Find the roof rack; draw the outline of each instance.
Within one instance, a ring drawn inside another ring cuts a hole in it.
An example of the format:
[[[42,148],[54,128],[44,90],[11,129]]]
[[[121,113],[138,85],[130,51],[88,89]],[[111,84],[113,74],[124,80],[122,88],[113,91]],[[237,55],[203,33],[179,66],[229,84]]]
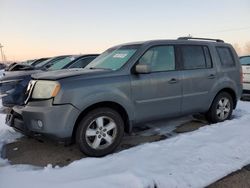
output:
[[[209,41],[220,42],[224,43],[224,41],[220,39],[214,39],[206,38],[202,38],[188,37],[179,37],[178,40],[198,40]]]

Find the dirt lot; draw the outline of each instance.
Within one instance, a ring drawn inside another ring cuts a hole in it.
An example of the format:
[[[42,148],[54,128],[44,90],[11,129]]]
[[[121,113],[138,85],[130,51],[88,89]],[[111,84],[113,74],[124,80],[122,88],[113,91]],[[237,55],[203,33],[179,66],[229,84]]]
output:
[[[40,137],[34,138],[23,137],[15,142],[5,145],[2,151],[2,157],[8,159],[11,164],[30,164],[38,166],[46,166],[49,164],[61,166],[65,166],[74,161],[86,157],[78,149],[76,145],[65,146]],[[132,135],[126,136],[124,138],[121,145],[117,150],[117,152],[144,143],[157,141],[171,137],[181,133],[193,131],[199,128],[208,124],[201,116],[195,118],[187,117],[180,118],[177,120],[164,121],[158,122],[154,124],[149,124],[139,129],[138,128],[134,130]],[[246,167],[241,170],[233,173],[226,177],[209,186],[209,188],[240,187],[250,187],[250,167]]]

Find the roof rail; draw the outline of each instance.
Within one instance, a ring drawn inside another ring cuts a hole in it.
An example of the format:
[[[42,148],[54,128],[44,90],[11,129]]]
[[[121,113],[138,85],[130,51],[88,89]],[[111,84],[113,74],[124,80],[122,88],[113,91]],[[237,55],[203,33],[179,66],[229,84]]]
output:
[[[179,37],[178,40],[200,40],[209,41],[220,42],[224,43],[224,41],[220,39],[216,39],[204,38],[188,37]]]

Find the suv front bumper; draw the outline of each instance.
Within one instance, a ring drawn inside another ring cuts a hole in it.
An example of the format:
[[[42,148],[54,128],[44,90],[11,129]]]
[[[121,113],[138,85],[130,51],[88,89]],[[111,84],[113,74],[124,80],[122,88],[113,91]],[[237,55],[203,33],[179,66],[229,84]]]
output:
[[[44,135],[51,137],[53,139],[60,141],[65,141],[71,138],[76,120],[80,113],[80,111],[73,106],[69,104],[60,105],[40,106],[34,105],[30,106],[29,104],[25,106],[15,106],[11,112],[11,113],[7,115],[6,119],[6,123],[10,126],[23,133],[26,135],[33,135],[38,133]]]

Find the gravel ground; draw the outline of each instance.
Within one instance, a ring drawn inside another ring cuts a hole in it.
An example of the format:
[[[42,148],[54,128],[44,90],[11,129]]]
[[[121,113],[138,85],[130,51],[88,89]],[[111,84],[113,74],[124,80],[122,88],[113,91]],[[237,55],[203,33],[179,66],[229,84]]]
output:
[[[231,174],[216,182],[209,186],[207,187],[210,188],[245,188],[249,188],[250,186],[250,169],[247,169],[250,167],[245,167],[240,170],[235,172],[234,172]]]

